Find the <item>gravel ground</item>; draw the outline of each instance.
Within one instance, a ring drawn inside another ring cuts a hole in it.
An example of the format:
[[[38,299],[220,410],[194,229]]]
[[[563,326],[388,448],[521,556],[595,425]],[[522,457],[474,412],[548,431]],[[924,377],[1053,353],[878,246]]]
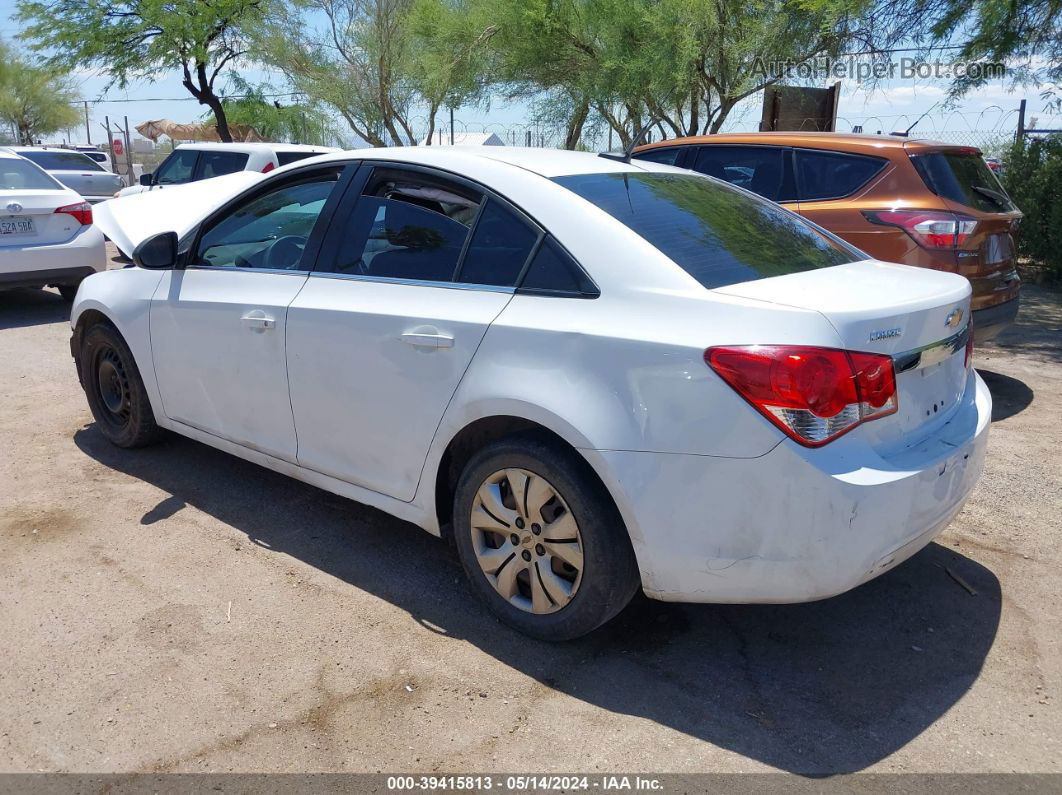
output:
[[[1018,324],[976,359],[997,400],[983,483],[949,531],[911,561],[851,593],[819,603],[793,606],[680,606],[639,599],[612,625],[581,641],[562,645],[539,644],[499,626],[474,602],[452,554],[442,542],[395,519],[175,436],[155,448],[126,452],[107,445],[92,423],[68,350],[67,306],[49,290],[0,293],[0,755],[3,771],[220,771],[673,772],[782,770],[803,773],[858,771],[1061,772],[1062,724],[1059,713],[1062,625],[1062,295],[1029,288]]]

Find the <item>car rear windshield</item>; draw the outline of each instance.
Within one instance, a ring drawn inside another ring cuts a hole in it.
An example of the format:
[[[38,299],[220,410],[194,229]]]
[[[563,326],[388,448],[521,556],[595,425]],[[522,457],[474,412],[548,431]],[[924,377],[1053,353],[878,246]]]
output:
[[[986,212],[1010,212],[1017,209],[992,171],[979,153],[951,152],[939,152],[912,155],[911,160],[925,183],[934,193],[955,202]]]
[[[0,190],[17,190],[21,189],[42,190],[59,190],[62,186],[33,164],[20,159],[4,157],[0,159]]]
[[[675,262],[705,287],[711,289],[737,283],[820,268],[865,259],[865,255],[825,234],[796,215],[758,197],[701,176],[680,174],[627,172],[563,176],[554,180],[619,220]]]
[[[100,171],[104,170],[91,158],[79,152],[43,151],[23,151],[18,154],[36,163],[46,170],[81,170]]]

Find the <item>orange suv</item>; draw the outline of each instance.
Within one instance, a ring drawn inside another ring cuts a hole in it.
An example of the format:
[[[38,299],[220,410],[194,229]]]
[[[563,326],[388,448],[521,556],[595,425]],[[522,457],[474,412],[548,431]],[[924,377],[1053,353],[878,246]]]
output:
[[[768,132],[687,137],[662,141],[636,148],[632,157],[691,169],[753,191],[802,215],[877,259],[960,273],[972,281],[975,337],[981,342],[996,335],[1015,319],[1021,282],[1015,269],[1014,234],[1022,217],[976,148],[891,136],[832,133]]]

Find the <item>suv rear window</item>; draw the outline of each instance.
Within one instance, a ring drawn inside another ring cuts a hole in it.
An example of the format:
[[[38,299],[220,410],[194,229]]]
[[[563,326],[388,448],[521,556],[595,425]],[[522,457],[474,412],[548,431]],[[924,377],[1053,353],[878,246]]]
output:
[[[736,283],[841,264],[865,258],[860,252],[829,236],[797,216],[768,201],[700,176],[682,174],[630,172],[563,176],[553,180],[608,213],[649,242],[709,290]]]
[[[47,170],[77,170],[100,171],[104,170],[91,158],[79,152],[67,151],[50,151],[41,150],[37,151],[22,151],[17,153]]]
[[[316,156],[321,153],[293,151],[284,152],[277,150],[276,155],[279,166],[284,166],[297,161]]]
[[[997,179],[980,154],[944,151],[925,154],[911,155],[911,161],[929,189],[938,195],[969,207],[988,212],[1010,212],[1017,209]]]

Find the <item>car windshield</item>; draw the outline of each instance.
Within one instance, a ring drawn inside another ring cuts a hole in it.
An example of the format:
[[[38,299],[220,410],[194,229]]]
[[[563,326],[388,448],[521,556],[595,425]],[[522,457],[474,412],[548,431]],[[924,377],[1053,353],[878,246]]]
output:
[[[62,186],[36,166],[22,159],[3,157],[0,161],[0,189],[7,190],[29,189],[34,190],[60,190]]]
[[[25,151],[19,152],[20,155],[34,162],[46,170],[77,170],[104,171],[94,160],[82,153],[71,151],[58,151],[38,150],[36,151]]]
[[[963,205],[987,212],[1010,212],[1017,209],[994,174],[980,154],[975,150],[971,152],[949,151],[912,155],[911,159],[926,185],[936,194]]]
[[[688,174],[624,172],[563,176],[553,180],[615,217],[666,255],[704,286],[711,289],[737,283],[857,261],[866,256],[769,201],[701,176]]]

